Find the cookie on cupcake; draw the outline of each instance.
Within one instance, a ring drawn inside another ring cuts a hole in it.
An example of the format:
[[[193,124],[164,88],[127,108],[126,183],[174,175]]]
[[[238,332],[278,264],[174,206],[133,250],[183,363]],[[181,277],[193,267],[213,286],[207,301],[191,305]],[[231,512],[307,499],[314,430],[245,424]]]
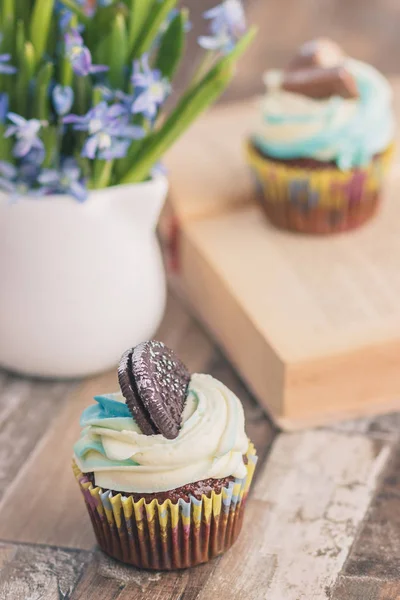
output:
[[[261,189],[262,205],[272,223],[281,228],[308,233],[331,233],[354,228],[366,221],[376,212],[381,196],[382,186],[392,153],[395,129],[392,102],[392,90],[387,80],[372,66],[347,56],[339,46],[329,39],[317,39],[303,45],[284,70],[269,70],[264,77],[267,90],[261,106],[261,116],[258,127],[247,144],[247,157]]]
[[[205,562],[227,550],[235,541],[241,529],[246,499],[256,463],[256,452],[245,432],[243,408],[238,398],[223,384],[209,375],[190,374],[178,357],[161,342],[149,341],[127,351],[122,357],[118,371],[121,392],[95,397],[96,403],[84,410],[81,419],[82,434],[74,447],[74,471],[84,497],[99,546],[112,557],[140,568],[163,570],[186,568]]]

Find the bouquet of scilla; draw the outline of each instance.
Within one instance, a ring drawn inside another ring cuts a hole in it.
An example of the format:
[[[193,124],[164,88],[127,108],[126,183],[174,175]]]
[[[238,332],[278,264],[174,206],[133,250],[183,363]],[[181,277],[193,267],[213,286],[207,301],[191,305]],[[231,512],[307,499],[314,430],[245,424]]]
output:
[[[197,39],[206,52],[182,96],[165,104],[173,90],[173,80],[185,49],[185,40],[190,28],[187,11],[176,8],[177,0],[13,0],[0,0],[0,188],[13,199],[23,195],[68,194],[83,202],[90,189],[98,189],[123,183],[136,183],[150,179],[157,169],[162,156],[198,115],[216,100],[233,78],[236,61],[252,39],[254,30],[246,30],[244,13],[240,0],[226,0],[203,15],[211,31]]]

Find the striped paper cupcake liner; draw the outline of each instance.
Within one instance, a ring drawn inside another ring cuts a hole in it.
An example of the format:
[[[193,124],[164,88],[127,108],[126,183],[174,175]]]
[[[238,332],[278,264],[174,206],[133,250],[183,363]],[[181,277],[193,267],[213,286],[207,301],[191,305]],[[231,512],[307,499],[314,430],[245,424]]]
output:
[[[247,159],[255,176],[263,208],[273,224],[281,228],[306,233],[330,233],[347,230],[357,227],[369,219],[376,211],[379,203],[383,181],[391,161],[394,149],[393,145],[372,160],[370,164],[364,168],[342,171],[336,168],[308,168],[288,165],[283,161],[273,161],[261,155],[250,141],[246,146]]]
[[[210,497],[204,496],[199,500],[191,496],[188,502],[181,498],[176,504],[168,499],[161,504],[155,499],[146,505],[144,498],[134,502],[132,496],[114,495],[110,492],[94,486],[73,461],[73,470],[82,492],[98,543],[101,549],[111,557],[139,568],[161,570],[167,570],[187,568],[203,563],[221,554],[231,547],[240,533],[246,501],[257,460],[254,446],[250,443],[247,455],[247,476],[243,479],[236,479],[219,493],[212,492]]]

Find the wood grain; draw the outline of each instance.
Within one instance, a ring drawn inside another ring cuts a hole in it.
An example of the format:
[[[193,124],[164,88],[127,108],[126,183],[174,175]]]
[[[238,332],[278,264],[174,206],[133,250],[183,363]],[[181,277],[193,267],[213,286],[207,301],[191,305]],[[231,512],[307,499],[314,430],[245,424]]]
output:
[[[0,371],[0,499],[11,484],[14,478],[45,432],[64,405],[68,392],[72,391],[74,383],[68,383],[37,380],[33,381],[21,377],[10,375]]]
[[[327,597],[331,600],[400,600],[400,579],[396,582],[386,582],[368,578],[348,577],[340,577],[336,588],[333,594]]]
[[[311,431],[298,434],[282,434],[275,442],[267,464],[262,470],[248,508],[246,524],[238,543],[220,562],[199,596],[199,600],[208,600],[216,589],[223,596],[227,594],[236,600],[247,598],[254,600],[326,600],[326,589],[332,586],[345,560],[359,525],[365,514],[379,475],[387,459],[389,451],[386,445],[358,436],[350,436],[334,433]]]
[[[366,519],[363,523],[348,559],[343,573],[351,577],[364,577],[368,579],[379,579],[385,582],[400,581],[400,450],[398,446],[383,474],[382,480],[371,505]]]
[[[346,432],[351,434],[355,433],[365,435],[373,438],[395,442],[400,441],[400,413],[391,413],[382,415],[376,415],[360,419],[350,420],[344,421],[331,426],[330,429],[335,431]]]
[[[116,600],[119,596],[121,590],[124,584],[114,578],[107,578],[100,575],[98,569],[98,560],[94,558],[80,581],[70,597],[70,600],[97,600],[101,598],[103,600]]]
[[[79,419],[81,412],[95,394],[102,390],[111,391],[116,388],[116,376],[114,372],[87,381],[79,387],[75,393],[71,394],[63,409],[46,433],[34,452],[25,461],[13,482],[7,489],[0,504],[2,518],[0,522],[0,538],[23,542],[29,542],[81,548],[91,548],[94,542],[94,537],[90,525],[87,521],[79,490],[72,475],[71,465],[73,444],[79,436]]]
[[[97,600],[101,593],[101,600],[197,600],[206,581],[218,565],[218,560],[194,569],[174,572],[147,572],[128,567],[111,559],[100,552],[96,552],[91,562],[71,597],[71,600]]]
[[[88,553],[77,551],[70,551],[57,548],[0,543],[0,600],[67,600],[91,557]]]

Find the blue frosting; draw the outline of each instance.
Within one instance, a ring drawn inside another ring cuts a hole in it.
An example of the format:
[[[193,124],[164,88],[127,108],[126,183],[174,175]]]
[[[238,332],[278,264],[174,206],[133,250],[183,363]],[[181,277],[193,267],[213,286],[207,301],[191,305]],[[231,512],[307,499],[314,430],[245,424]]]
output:
[[[339,97],[333,97],[328,104],[328,108],[321,120],[321,114],[311,115],[300,115],[270,114],[264,115],[264,120],[271,126],[277,126],[309,122],[322,123],[317,132],[308,138],[294,141],[275,142],[260,135],[253,136],[253,142],[262,152],[269,156],[280,159],[309,158],[318,158],[321,153],[334,150],[334,159],[340,169],[344,170],[367,165],[375,154],[384,150],[393,139],[394,131],[394,120],[391,105],[391,96],[388,85],[381,75],[371,67],[355,61],[349,61],[349,67],[356,79],[360,97],[357,101],[357,109],[354,116],[345,126],[337,127],[333,126],[335,116],[345,100]]]
[[[80,419],[80,425],[84,430],[81,437],[74,445],[74,451],[77,457],[81,458],[85,458],[85,464],[88,470],[101,467],[120,466],[135,466],[139,464],[129,459],[125,460],[113,461],[107,458],[100,436],[96,435],[88,435],[85,429],[89,426],[102,427],[118,430],[137,430],[137,426],[128,408],[125,403],[117,400],[118,394],[107,394],[94,397],[97,403],[86,408],[83,412]],[[87,453],[91,453],[89,457]]]
[[[93,397],[97,403],[86,408],[83,412],[80,419],[80,424],[83,429],[89,425],[104,427],[109,427],[120,430],[136,430],[137,426],[128,408],[125,403],[115,399],[119,394],[106,394]]]

